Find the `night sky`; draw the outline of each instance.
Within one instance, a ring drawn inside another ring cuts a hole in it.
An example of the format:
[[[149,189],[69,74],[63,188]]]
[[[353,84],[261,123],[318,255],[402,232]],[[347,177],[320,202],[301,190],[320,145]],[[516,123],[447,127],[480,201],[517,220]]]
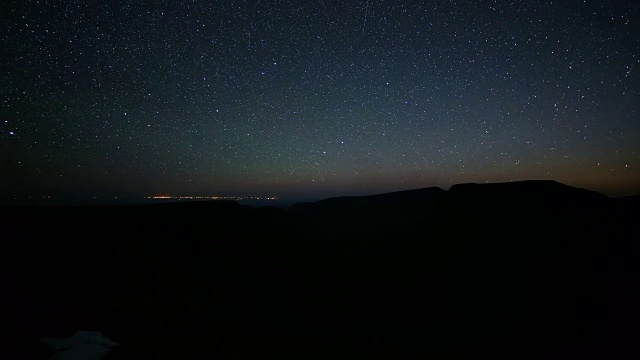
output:
[[[268,1],[22,1],[3,2],[1,40],[0,196],[237,195],[273,195],[284,197],[352,195],[472,182],[549,179],[614,195],[640,193],[640,1]]]

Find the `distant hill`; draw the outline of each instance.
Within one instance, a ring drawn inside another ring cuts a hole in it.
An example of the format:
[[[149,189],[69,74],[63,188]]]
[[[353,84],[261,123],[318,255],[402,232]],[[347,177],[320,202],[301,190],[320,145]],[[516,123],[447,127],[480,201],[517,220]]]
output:
[[[515,182],[479,184],[473,183],[453,185],[448,191],[435,187],[365,196],[331,198],[311,203],[298,203],[290,208],[292,213],[305,214],[331,213],[345,211],[383,212],[424,209],[433,210],[437,207],[463,206],[467,208],[473,208],[480,206],[494,208],[508,206],[548,206],[552,207],[601,206],[607,203],[609,198],[602,194],[592,191],[573,187],[553,181],[541,180],[532,180]]]
[[[562,202],[581,203],[604,201],[609,197],[597,192],[573,187],[559,183],[555,181],[538,180],[524,181],[500,183],[477,184],[473,183],[453,185],[448,192],[449,195],[458,199],[489,200],[489,199],[505,201],[526,201],[543,202],[561,204]]]
[[[387,193],[365,196],[341,197],[330,198],[311,203],[298,203],[291,207],[290,211],[294,213],[310,213],[320,211],[338,211],[342,210],[357,211],[387,211],[391,209],[408,208],[412,208],[416,206],[429,206],[447,192],[437,187],[426,188]]]

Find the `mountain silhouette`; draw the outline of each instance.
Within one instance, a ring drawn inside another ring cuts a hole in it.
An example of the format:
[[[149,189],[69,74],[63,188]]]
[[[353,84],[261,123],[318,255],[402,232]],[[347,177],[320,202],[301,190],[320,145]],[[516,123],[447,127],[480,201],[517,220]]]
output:
[[[438,198],[447,192],[437,187],[426,188],[363,196],[351,196],[330,198],[312,203],[297,203],[290,208],[290,211],[296,213],[312,213],[320,211],[387,211],[391,209],[397,210],[402,209],[410,209],[419,206],[428,207],[434,204]]]

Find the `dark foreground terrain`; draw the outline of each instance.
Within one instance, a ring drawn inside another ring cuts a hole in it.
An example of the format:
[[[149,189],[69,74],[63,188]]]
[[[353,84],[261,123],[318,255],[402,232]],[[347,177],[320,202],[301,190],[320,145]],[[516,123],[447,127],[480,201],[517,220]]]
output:
[[[620,359],[640,357],[640,197],[616,199],[553,182],[533,182],[454,186],[448,191],[434,188],[365,197],[331,199],[289,208],[244,208],[232,202],[205,202],[126,206],[82,207],[3,207],[0,222],[0,298],[2,327],[10,334],[1,350],[1,359],[49,359],[52,353],[37,341],[42,337],[68,337],[78,329],[99,331],[121,344],[104,359],[318,359],[337,358],[431,359],[496,358],[583,359],[587,358]]]

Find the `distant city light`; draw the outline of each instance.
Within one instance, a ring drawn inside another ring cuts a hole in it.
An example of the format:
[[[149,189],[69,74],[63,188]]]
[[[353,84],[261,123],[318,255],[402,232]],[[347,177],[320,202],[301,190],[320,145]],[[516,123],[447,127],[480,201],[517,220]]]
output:
[[[144,199],[154,199],[163,200],[167,199],[188,200],[233,200],[237,201],[244,200],[278,200],[278,198],[274,196],[238,196],[240,197],[232,196],[176,196],[163,195],[159,196],[148,196]]]

